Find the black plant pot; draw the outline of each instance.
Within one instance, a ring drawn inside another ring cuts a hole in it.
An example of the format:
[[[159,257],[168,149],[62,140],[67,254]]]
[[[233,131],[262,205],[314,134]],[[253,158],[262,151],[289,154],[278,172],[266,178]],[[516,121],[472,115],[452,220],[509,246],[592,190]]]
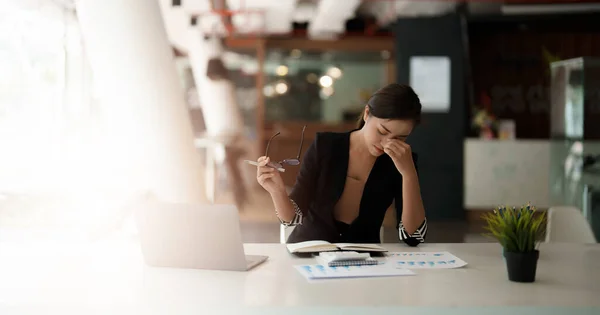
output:
[[[536,250],[532,252],[521,253],[523,252],[511,252],[505,251],[504,255],[506,263],[508,275],[510,281],[519,282],[534,282],[536,277],[537,263],[539,256],[539,252],[540,251]]]

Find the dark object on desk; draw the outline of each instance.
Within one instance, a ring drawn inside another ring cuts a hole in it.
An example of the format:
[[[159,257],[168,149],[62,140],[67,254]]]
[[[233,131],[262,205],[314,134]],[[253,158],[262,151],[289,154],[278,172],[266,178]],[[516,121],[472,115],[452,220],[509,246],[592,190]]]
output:
[[[540,251],[536,250],[532,252],[504,252],[509,280],[515,282],[522,282],[527,283],[534,282],[536,275],[537,263],[539,256],[539,252]]]
[[[303,253],[295,252],[293,253],[289,252],[289,254],[299,258],[313,258],[317,257],[320,253]],[[386,257],[386,253],[384,252],[370,251],[359,251],[357,252],[365,253],[369,253],[371,257]],[[351,251],[355,251],[357,250],[353,250]]]
[[[290,253],[316,253],[318,254],[322,252],[340,252],[344,251],[365,252],[365,253],[372,252],[387,252],[387,250],[378,244],[350,244],[346,243],[342,244],[338,244],[330,243],[326,241],[308,241],[306,242],[301,242],[293,244],[288,244],[287,248]]]

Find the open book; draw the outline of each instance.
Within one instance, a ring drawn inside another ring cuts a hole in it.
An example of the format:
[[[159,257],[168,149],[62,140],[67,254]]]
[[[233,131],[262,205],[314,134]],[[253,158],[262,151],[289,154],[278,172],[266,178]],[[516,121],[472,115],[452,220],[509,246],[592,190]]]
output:
[[[306,241],[304,242],[289,244],[288,243],[287,247],[290,253],[316,253],[330,251],[346,251],[369,252],[387,252],[386,249],[377,244],[362,244],[340,243],[331,243],[324,241]]]

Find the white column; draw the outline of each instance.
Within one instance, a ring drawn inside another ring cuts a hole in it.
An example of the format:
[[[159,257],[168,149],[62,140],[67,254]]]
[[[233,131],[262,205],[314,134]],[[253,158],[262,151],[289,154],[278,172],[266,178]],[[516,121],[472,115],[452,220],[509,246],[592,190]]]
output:
[[[209,79],[206,74],[208,60],[215,57],[223,57],[224,50],[219,39],[212,38],[204,41],[202,32],[197,28],[188,30],[188,46],[189,58],[198,92],[200,104],[202,109],[208,134],[213,137],[222,139],[225,142],[230,141],[237,136],[243,133],[244,123],[237,101],[235,87],[231,81],[227,80],[222,80],[214,81]]]
[[[208,60],[215,57],[223,57],[223,48],[218,39],[214,38],[204,41],[204,34],[197,28],[188,30],[188,52],[200,103],[207,131],[207,139],[198,143],[204,146],[206,154],[206,176],[205,180],[207,199],[213,203],[216,198],[216,191],[218,172],[218,166],[222,166],[225,156],[225,146],[232,145],[237,140],[237,146],[242,145],[237,137],[244,135],[244,125],[242,115],[238,105],[234,83],[228,80],[213,81],[206,76]],[[243,185],[243,183],[230,183],[234,185]]]
[[[107,155],[100,160],[112,188],[132,192],[150,191],[162,200],[177,202],[203,202],[201,165],[193,143],[193,133],[183,91],[177,75],[172,51],[166,33],[159,5],[156,0],[78,0],[76,6],[85,45],[93,73],[94,84],[99,84],[105,128],[108,132],[106,147]]]

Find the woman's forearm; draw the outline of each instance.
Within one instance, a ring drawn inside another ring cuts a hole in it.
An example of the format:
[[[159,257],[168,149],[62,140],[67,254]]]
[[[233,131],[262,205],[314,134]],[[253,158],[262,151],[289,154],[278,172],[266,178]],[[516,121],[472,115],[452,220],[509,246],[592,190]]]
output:
[[[425,213],[420,191],[419,180],[416,172],[409,174],[403,174],[402,196],[403,203],[402,216],[401,220],[406,232],[410,235],[416,231],[425,219]]]
[[[282,192],[271,194],[271,197],[275,208],[278,214],[279,219],[286,222],[290,222],[294,219],[295,215],[295,209],[289,198],[289,197],[285,191]]]

